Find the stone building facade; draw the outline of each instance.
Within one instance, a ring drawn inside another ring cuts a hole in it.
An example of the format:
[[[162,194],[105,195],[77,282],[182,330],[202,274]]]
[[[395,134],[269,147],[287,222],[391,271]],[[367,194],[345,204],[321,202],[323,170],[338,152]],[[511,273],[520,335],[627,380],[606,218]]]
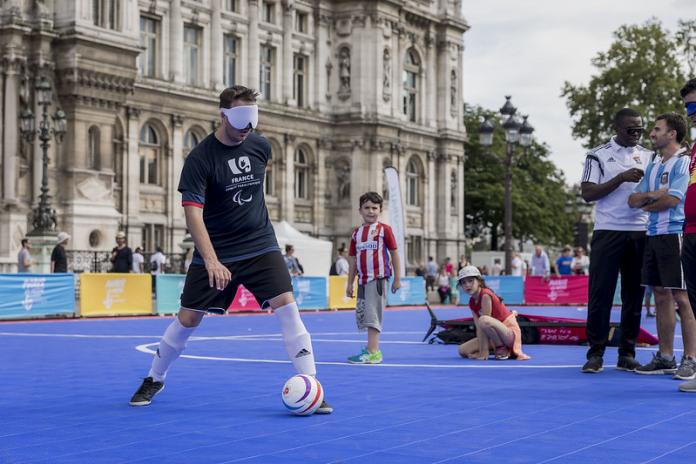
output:
[[[67,132],[61,144],[50,144],[49,186],[60,229],[72,234],[71,249],[109,250],[117,230],[126,230],[131,246],[142,244],[148,251],[159,245],[175,253],[186,232],[177,184],[186,153],[219,123],[217,96],[227,85],[242,84],[261,90],[259,132],[269,139],[274,150],[265,188],[272,220],[287,220],[300,230],[339,244],[348,241],[352,227],[358,224],[357,199],[365,190],[385,191],[382,168],[391,164],[400,171],[407,216],[407,259],[410,267],[432,255],[442,258],[464,252],[463,196],[465,131],[462,119],[463,39],[467,26],[458,0],[5,0],[0,11],[1,110],[0,270],[12,271],[20,241],[31,225],[27,217],[39,196],[42,152],[38,145],[21,140],[17,117],[25,108],[41,115],[32,90],[40,77],[47,77],[55,90],[55,106],[67,112]]]

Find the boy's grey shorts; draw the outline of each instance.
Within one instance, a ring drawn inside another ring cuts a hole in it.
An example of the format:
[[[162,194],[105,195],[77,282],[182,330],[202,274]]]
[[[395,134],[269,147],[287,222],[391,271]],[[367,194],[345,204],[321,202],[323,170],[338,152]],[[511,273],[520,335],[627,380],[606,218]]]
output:
[[[372,327],[380,332],[382,332],[383,310],[387,303],[388,279],[377,279],[371,281],[364,285],[358,285],[356,313],[356,319],[358,330],[365,330]]]

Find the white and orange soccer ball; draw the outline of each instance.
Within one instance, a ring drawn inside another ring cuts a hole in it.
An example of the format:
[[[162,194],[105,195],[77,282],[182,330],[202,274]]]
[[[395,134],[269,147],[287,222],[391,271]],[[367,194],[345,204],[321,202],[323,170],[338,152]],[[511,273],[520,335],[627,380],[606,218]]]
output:
[[[291,377],[285,384],[282,391],[282,401],[286,408],[294,415],[308,416],[314,413],[322,403],[324,398],[324,392],[322,387],[318,380],[312,376],[301,374]]]

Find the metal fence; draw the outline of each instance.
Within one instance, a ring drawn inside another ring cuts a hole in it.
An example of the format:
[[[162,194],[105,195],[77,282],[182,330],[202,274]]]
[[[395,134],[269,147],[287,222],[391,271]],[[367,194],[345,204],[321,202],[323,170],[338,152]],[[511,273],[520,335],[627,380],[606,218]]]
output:
[[[97,273],[110,271],[112,267],[110,251],[74,250],[66,250],[68,265],[68,272],[80,273],[87,272]],[[164,253],[167,261],[164,269],[165,273],[185,273],[185,265],[184,267],[185,255],[182,253]],[[150,272],[150,257],[155,253],[142,253],[144,257],[144,272]]]

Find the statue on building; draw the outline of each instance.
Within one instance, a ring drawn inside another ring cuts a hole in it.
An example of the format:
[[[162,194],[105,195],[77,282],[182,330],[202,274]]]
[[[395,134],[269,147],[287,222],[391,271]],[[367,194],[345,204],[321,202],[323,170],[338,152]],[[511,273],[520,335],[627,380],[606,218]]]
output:
[[[337,191],[337,198],[339,202],[350,199],[350,195],[351,185],[350,178],[351,176],[350,167],[347,162],[342,162],[337,165],[336,169],[337,183],[338,186]]]
[[[339,96],[346,98],[351,94],[351,72],[350,51],[346,46],[339,51],[339,77],[340,81],[339,92]]]
[[[450,107],[450,112],[452,116],[456,116],[457,112],[457,74],[455,70],[451,71],[450,95],[451,102]]]
[[[391,59],[390,52],[389,48],[385,48],[383,52],[383,98],[385,102],[390,100],[391,94]]]

